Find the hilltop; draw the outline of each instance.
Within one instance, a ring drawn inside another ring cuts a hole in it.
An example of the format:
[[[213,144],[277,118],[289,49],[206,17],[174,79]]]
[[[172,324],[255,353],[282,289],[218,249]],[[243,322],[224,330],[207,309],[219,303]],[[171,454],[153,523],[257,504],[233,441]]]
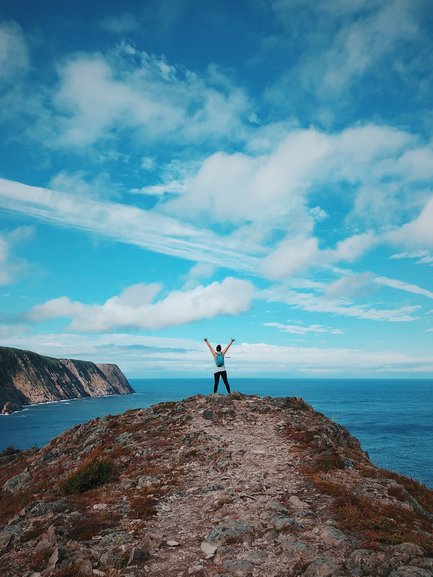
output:
[[[116,364],[97,364],[87,361],[68,359],[58,359],[37,354],[33,352],[14,348],[0,347],[0,413],[7,414],[21,409],[26,405],[37,403],[57,401],[66,399],[121,394],[129,394],[134,392],[127,380]]]
[[[262,398],[234,393],[226,397],[198,395],[180,402],[170,402],[94,420],[68,430],[41,449],[23,452],[7,451],[0,459],[0,552],[3,577],[95,576],[100,577],[176,576],[273,577],[358,577],[362,576],[427,577],[433,576],[433,491],[412,480],[374,466],[354,436],[298,398]]]

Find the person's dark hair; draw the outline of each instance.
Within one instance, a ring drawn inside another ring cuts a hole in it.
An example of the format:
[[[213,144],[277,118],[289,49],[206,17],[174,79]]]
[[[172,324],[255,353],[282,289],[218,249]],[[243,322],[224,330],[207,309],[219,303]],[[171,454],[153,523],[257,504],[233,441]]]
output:
[[[216,347],[216,351],[219,352],[221,351],[221,346],[219,343]]]

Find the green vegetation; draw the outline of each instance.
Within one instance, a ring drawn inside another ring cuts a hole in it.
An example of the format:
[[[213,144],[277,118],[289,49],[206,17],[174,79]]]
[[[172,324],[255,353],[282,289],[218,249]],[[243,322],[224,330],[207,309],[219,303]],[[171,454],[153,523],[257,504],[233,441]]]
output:
[[[65,480],[62,484],[63,491],[67,494],[82,493],[107,483],[115,479],[117,475],[117,468],[115,463],[110,459],[104,458],[96,458],[88,463],[83,465],[74,473]]]

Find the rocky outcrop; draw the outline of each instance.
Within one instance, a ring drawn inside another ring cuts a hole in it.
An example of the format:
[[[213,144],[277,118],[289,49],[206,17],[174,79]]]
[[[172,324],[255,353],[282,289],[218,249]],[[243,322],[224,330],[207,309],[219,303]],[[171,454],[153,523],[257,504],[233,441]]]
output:
[[[134,392],[124,375],[116,365],[100,364],[85,361],[66,359],[57,359],[39,355],[33,352],[12,348],[0,347],[0,412],[6,414],[20,409],[26,405],[37,403],[92,396],[99,396],[119,394],[128,394]]]
[[[163,403],[149,408],[94,420],[68,430],[42,449],[0,456],[0,552],[2,577],[49,577],[72,575],[108,577],[172,576],[223,577],[364,577],[433,577],[433,492],[412,480],[374,466],[351,433],[296,398],[277,399],[252,397],[234,393],[226,397],[193,397],[177,403]]]

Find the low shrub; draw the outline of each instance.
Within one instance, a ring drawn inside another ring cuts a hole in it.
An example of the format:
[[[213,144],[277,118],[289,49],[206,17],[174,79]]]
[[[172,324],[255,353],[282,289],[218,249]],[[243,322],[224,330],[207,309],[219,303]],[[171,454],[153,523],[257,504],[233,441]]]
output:
[[[21,452],[21,449],[16,448],[12,446],[10,446],[1,451],[0,453],[0,457],[13,455]]]
[[[103,458],[95,458],[86,464],[82,465],[78,470],[67,478],[62,484],[62,491],[67,494],[82,493],[107,483],[115,479],[117,475],[117,466],[111,459]]]

